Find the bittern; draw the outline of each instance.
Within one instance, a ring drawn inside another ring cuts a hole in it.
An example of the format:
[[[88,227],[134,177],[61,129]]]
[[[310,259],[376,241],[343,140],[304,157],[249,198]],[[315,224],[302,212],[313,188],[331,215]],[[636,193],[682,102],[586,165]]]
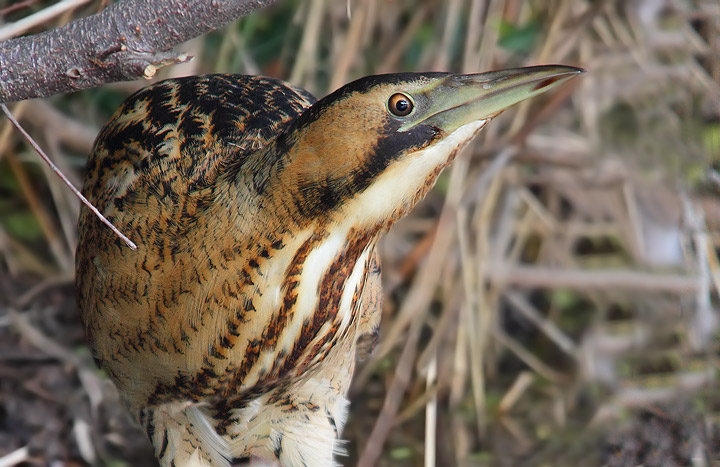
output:
[[[84,193],[107,218],[138,244],[132,251],[85,208],[80,215],[77,255],[77,294],[86,333],[97,362],[113,380],[134,416],[147,432],[161,465],[227,465],[241,463],[292,466],[331,466],[341,447],[340,436],[348,409],[347,393],[359,347],[367,349],[377,336],[382,302],[378,238],[430,191],[440,173],[487,122],[509,106],[539,94],[582,72],[575,67],[541,66],[478,74],[418,73],[369,76],[350,83],[318,101],[308,92],[275,79],[235,75],[208,75],[166,80],[142,90],[127,99],[100,133],[88,162]]]

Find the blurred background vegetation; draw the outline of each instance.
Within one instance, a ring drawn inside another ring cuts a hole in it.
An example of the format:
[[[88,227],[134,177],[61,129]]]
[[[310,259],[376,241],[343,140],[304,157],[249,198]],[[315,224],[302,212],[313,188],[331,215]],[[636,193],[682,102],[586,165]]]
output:
[[[720,277],[720,4],[713,0],[278,0],[274,5],[181,47],[196,59],[161,71],[157,78],[212,72],[261,74],[282,78],[321,96],[354,78],[374,73],[430,70],[473,72],[535,64],[560,63],[585,67],[589,72],[557,91],[503,113],[443,176],[434,190],[410,217],[400,222],[382,243],[386,294],[381,343],[374,357],[361,364],[352,389],[352,411],[344,434],[349,455],[339,460],[347,465],[456,465],[588,465],[707,466],[720,464],[720,393],[718,389],[718,324]],[[0,121],[0,465],[153,465],[149,445],[124,411],[110,382],[95,368],[85,345],[73,297],[73,257],[78,203],[4,119]],[[14,105],[11,110],[77,187],[81,185],[85,161],[97,131],[126,96],[149,83],[140,80]],[[38,32],[99,11],[108,0],[0,2],[0,37],[12,22],[25,21],[24,33]],[[60,14],[37,21],[35,15],[63,2],[67,7]]]

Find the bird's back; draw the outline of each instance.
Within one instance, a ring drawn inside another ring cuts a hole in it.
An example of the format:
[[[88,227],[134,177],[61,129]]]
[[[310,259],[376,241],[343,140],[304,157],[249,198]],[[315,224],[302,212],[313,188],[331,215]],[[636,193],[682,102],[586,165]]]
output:
[[[251,76],[215,74],[165,80],[138,91],[123,103],[100,133],[88,163],[84,190],[100,204],[119,203],[130,205],[136,203],[136,196],[144,193],[137,183],[143,183],[153,188],[149,194],[164,198],[177,198],[212,186],[218,176],[231,166],[240,171],[248,156],[277,137],[280,131],[299,116],[317,100],[312,95],[301,89],[275,79]]]

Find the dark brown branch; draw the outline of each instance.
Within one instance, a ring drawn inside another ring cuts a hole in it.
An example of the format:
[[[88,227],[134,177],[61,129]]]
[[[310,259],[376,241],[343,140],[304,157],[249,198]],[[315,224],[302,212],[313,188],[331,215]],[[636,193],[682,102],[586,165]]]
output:
[[[36,35],[12,39],[0,43],[0,103],[4,103],[74,91],[113,82],[153,76],[158,67],[183,61],[188,57],[171,52],[173,47],[190,39],[214,30],[256,9],[271,4],[273,0],[123,0],[92,16],[79,19],[63,27]]]

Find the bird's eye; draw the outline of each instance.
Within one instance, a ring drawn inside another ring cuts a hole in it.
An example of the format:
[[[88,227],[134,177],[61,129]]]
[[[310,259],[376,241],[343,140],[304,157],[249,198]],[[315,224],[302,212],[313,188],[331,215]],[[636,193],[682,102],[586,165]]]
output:
[[[391,113],[396,116],[401,117],[410,114],[413,109],[413,103],[411,99],[407,95],[400,93],[396,93],[391,96],[388,101],[388,108]]]

